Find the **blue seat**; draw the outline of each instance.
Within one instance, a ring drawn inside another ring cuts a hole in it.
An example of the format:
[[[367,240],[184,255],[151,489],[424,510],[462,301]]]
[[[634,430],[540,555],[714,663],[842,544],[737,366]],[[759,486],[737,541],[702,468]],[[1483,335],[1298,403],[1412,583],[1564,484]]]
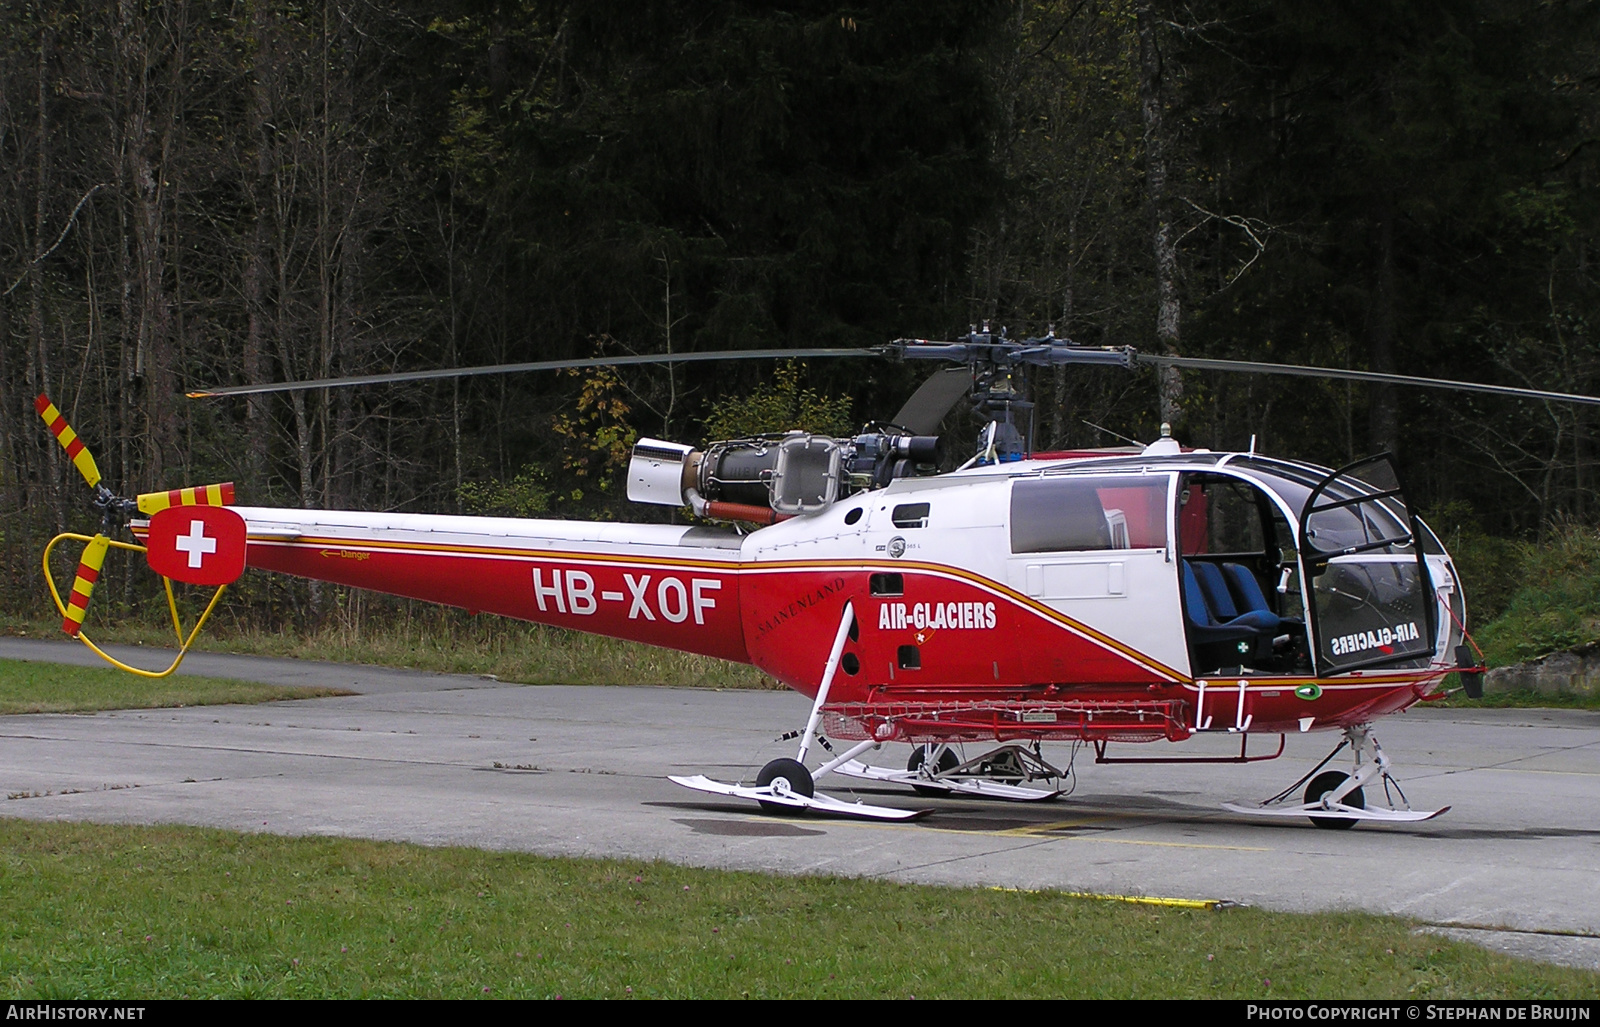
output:
[[[1255,662],[1271,658],[1276,633],[1275,625],[1255,613],[1238,615],[1230,597],[1224,608],[1232,610],[1236,615],[1224,623],[1214,611],[1202,582],[1216,566],[1182,559],[1183,595],[1187,634],[1195,673],[1203,673],[1218,668]],[[1221,579],[1219,573],[1211,591],[1215,594],[1215,586]]]
[[[1245,565],[1182,560],[1184,610],[1195,674],[1237,665],[1288,670],[1294,663],[1299,646],[1303,645],[1305,627],[1302,620],[1280,617],[1271,610],[1257,580]]]
[[[1248,604],[1249,608],[1241,611],[1229,586],[1223,567],[1213,563],[1202,562],[1186,563],[1198,585],[1198,589],[1214,625],[1232,627],[1247,627],[1263,633],[1278,634],[1282,626],[1282,620],[1269,609],[1259,587],[1255,587],[1255,596],[1260,600],[1259,605],[1253,602]],[[1248,571],[1241,566],[1229,565],[1249,577]]]
[[[1242,609],[1270,611],[1270,606],[1255,576],[1245,567],[1236,563],[1222,564],[1222,569],[1235,599]],[[1303,628],[1303,621],[1293,618],[1279,618],[1284,626],[1297,629]]]
[[[1251,610],[1271,610],[1255,576],[1243,565],[1236,563],[1223,563],[1221,568],[1231,592],[1242,609]]]

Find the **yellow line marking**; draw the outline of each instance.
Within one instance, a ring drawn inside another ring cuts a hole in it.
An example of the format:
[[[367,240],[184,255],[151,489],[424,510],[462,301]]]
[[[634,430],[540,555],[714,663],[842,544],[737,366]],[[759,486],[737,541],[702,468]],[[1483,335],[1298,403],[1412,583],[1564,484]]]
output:
[[[1038,837],[1042,840],[1092,842],[1141,846],[1185,848],[1191,849],[1258,852],[1275,851],[1268,847],[1168,842],[1112,838],[1102,834],[1080,835],[1033,835],[1019,833],[1019,829],[991,830],[969,830],[935,827],[919,823],[903,823],[845,820],[831,822],[840,826],[872,829],[911,830],[969,837],[1011,838],[1026,837]],[[751,822],[762,822],[765,818],[753,817]]]
[[[1021,836],[1088,826],[1103,822],[1107,817],[1091,817],[1033,825],[1028,825],[996,832],[1003,835]]]
[[[1078,840],[1104,841],[1108,843],[1160,847],[1186,848],[1191,849],[1233,851],[1266,852],[1275,851],[1269,847],[1166,842],[1116,839],[1097,836],[1061,836]]]
[[[1102,901],[1113,901],[1131,904],[1150,905],[1174,908],[1216,910],[1225,905],[1224,900],[1212,899],[1191,899],[1170,897],[1125,895],[1105,893],[1081,892],[1059,892],[1051,890],[1023,889],[1001,886],[992,886],[990,890],[1031,894],[1053,894],[1071,898]]]

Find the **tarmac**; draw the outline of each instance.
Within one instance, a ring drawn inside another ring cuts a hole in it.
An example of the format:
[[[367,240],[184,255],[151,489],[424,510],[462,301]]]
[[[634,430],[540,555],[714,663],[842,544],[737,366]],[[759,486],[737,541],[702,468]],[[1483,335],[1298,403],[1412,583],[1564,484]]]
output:
[[[289,835],[331,835],[573,856],[626,857],[756,872],[874,877],[904,882],[1224,901],[1283,911],[1359,910],[1410,917],[1430,930],[1526,958],[1600,970],[1600,712],[1556,710],[1417,709],[1379,721],[1375,731],[1414,807],[1452,809],[1430,822],[1323,831],[1300,819],[1266,820],[1224,811],[1222,802],[1265,799],[1313,768],[1339,739],[1324,732],[1289,737],[1281,759],[1248,765],[1096,765],[1091,747],[1045,746],[1046,758],[1075,770],[1072,793],[1042,804],[925,796],[836,777],[818,783],[833,796],[934,812],[909,824],[764,815],[751,803],[686,790],[666,780],[668,773],[750,782],[766,760],[795,753],[779,734],[803,727],[810,703],[797,693],[645,687],[523,686],[482,678],[284,659],[194,653],[181,671],[283,684],[333,686],[357,695],[254,705],[0,717],[0,814],[42,820],[197,825]],[[0,658],[91,664],[99,661],[76,643],[0,638]],[[1122,746],[1120,756],[1181,757],[1237,753],[1238,738],[1207,736],[1182,745]],[[909,747],[890,745],[868,755],[869,762],[903,767]],[[161,667],[168,654],[122,648],[118,654]],[[1277,747],[1258,737],[1253,752]]]

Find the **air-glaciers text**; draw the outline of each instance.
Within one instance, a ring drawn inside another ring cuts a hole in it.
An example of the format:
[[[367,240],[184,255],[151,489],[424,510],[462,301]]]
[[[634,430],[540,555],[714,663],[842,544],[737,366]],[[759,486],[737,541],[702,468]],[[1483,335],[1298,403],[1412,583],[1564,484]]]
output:
[[[938,602],[934,603],[885,603],[880,606],[878,627],[882,630],[914,629],[993,629],[996,624],[996,606],[994,602]]]
[[[1386,627],[1334,637],[1330,643],[1332,656],[1341,656],[1371,649],[1387,651],[1396,643],[1419,640],[1420,634],[1418,627],[1413,621],[1390,627]]]

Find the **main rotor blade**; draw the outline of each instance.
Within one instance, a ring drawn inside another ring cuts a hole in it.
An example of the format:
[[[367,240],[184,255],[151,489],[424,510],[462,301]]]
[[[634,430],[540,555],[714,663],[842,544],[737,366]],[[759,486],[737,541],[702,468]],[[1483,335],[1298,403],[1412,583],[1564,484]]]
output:
[[[684,363],[723,360],[756,359],[799,359],[823,357],[877,356],[876,352],[866,349],[842,348],[815,348],[811,349],[774,349],[694,352],[675,354],[652,354],[479,366],[463,368],[357,376],[218,388],[187,393],[188,398],[201,398],[246,395],[360,385],[381,384],[499,374],[612,366]]]
[[[1524,388],[1365,371],[1217,359],[1195,358],[1139,353],[1134,357],[1139,363],[1202,370],[1220,370],[1247,373],[1270,374],[1368,382],[1472,392],[1593,405],[1600,405],[1600,397]]]
[[[930,435],[934,433],[945,416],[956,403],[969,392],[972,384],[972,373],[965,367],[943,368],[927,379],[894,416],[891,421],[917,435]]]

